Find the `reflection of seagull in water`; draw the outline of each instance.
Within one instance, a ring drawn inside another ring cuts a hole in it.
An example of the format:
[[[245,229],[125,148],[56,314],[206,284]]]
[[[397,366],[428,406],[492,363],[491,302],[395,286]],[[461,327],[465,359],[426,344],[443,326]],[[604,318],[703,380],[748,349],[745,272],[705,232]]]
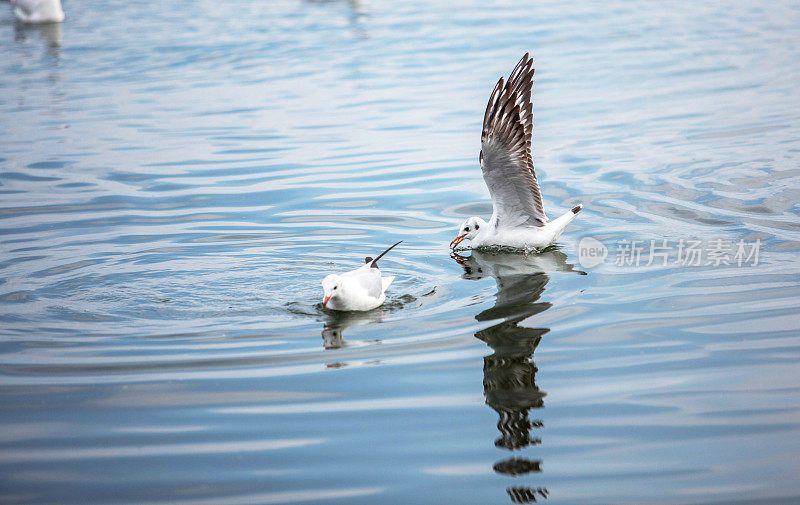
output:
[[[62,23],[45,23],[33,24],[15,23],[14,29],[15,31],[15,40],[23,41],[28,39],[29,34],[36,32],[46,41],[48,46],[52,48],[59,48],[62,44]],[[56,51],[55,55],[59,54]]]
[[[23,23],[52,23],[64,21],[64,16],[60,0],[12,0],[12,5],[16,18]]]
[[[541,193],[533,165],[531,139],[533,127],[533,111],[531,98],[534,72],[532,61],[526,53],[511,73],[506,84],[501,77],[491,95],[484,117],[481,140],[480,165],[493,202],[493,215],[488,223],[479,217],[470,217],[462,224],[457,236],[450,244],[454,248],[464,240],[470,240],[472,248],[499,246],[529,251],[542,249],[553,243],[582,208],[579,204],[557,219],[549,221],[544,211]]]
[[[533,354],[549,328],[532,328],[519,326],[520,322],[551,307],[552,303],[539,301],[549,280],[548,272],[581,272],[573,269],[573,265],[566,263],[567,256],[562,252],[554,250],[533,256],[473,250],[469,257],[454,255],[454,259],[463,266],[464,278],[473,280],[494,277],[498,289],[494,306],[474,316],[478,321],[501,320],[497,324],[477,332],[475,337],[485,342],[494,352],[484,357],[483,382],[485,403],[498,413],[497,427],[501,435],[494,442],[496,447],[510,451],[516,451],[540,444],[542,439],[531,435],[531,429],[543,428],[543,422],[528,417],[531,410],[543,408],[545,393],[536,385],[535,376],[538,370],[533,360]],[[541,472],[542,460],[515,456],[496,462],[493,467],[496,473],[514,477]],[[506,489],[513,503],[528,503],[548,498],[549,491],[543,487],[512,486]]]
[[[536,367],[531,358],[543,335],[549,330],[545,328],[530,328],[518,326],[519,318],[515,318],[478,332],[475,336],[489,345],[494,350],[493,354],[484,357],[484,377],[483,381],[486,403],[500,415],[497,426],[502,436],[495,441],[496,447],[513,450],[539,444],[541,440],[530,437],[530,428],[542,426],[540,422],[533,422],[528,419],[528,411],[533,408],[543,408],[545,393],[538,388],[535,382]],[[518,470],[518,465],[498,465],[507,470],[499,473],[523,473]]]
[[[337,349],[345,347],[353,347],[381,343],[380,339],[368,340],[345,341],[343,331],[349,327],[369,324],[374,323],[380,323],[384,314],[380,311],[358,312],[333,312],[326,320],[322,331],[322,335],[325,349]]]
[[[547,309],[552,305],[548,303],[533,303],[540,297],[549,278],[544,272],[574,272],[585,276],[585,272],[575,270],[572,264],[567,263],[567,255],[557,250],[546,251],[537,255],[524,255],[476,250],[472,250],[470,256],[461,256],[453,253],[453,258],[465,269],[462,277],[472,280],[478,280],[488,277],[494,278],[497,285],[497,289],[495,306],[480,313],[475,318],[480,321],[519,316],[528,317]]]

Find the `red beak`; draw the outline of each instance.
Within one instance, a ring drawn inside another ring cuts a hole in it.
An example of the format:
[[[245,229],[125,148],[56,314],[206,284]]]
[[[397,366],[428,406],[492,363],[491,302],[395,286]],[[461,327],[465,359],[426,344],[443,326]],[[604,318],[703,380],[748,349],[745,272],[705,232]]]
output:
[[[450,245],[451,249],[454,248],[461,242],[465,239],[467,235],[465,234],[457,237],[452,241]]]
[[[326,296],[325,295],[323,302],[323,307],[326,308],[327,304],[329,301],[331,297],[330,295]]]

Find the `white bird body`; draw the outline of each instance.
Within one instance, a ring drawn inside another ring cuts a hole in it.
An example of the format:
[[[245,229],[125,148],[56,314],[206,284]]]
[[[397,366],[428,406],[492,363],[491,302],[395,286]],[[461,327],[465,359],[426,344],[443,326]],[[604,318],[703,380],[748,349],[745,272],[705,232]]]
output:
[[[340,274],[330,274],[323,279],[322,286],[324,291],[323,306],[328,309],[342,311],[366,311],[374,309],[383,304],[385,300],[385,292],[395,278],[393,276],[383,277],[377,265],[377,261],[390,250],[401,242],[398,242],[382,253],[375,259],[367,258],[364,265],[356,269]]]
[[[482,130],[480,163],[484,179],[492,198],[493,213],[489,223],[478,217],[470,217],[462,225],[456,238],[450,244],[454,249],[462,240],[470,240],[472,249],[502,247],[530,251],[543,249],[554,242],[583,207],[579,204],[555,220],[549,221],[544,211],[542,198],[531,155],[532,149],[533,111],[531,97],[534,71],[530,57],[526,53],[509,76],[507,84],[502,77],[495,86],[486,109]]]
[[[53,23],[63,21],[65,16],[61,4],[61,0],[12,0],[12,4],[15,16],[20,21],[24,23]]]
[[[477,249],[496,247],[506,247],[528,251],[541,250],[555,242],[567,226],[582,208],[581,204],[554,220],[548,221],[542,226],[521,226],[513,228],[499,228],[492,225],[494,218],[488,223],[477,217],[479,225],[477,232],[471,240],[471,247]]]

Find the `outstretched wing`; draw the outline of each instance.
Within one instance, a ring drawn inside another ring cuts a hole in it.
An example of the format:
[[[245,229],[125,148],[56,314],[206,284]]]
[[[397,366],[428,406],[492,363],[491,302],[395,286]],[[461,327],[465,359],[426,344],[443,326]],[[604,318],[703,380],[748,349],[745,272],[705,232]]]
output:
[[[485,114],[482,133],[480,161],[484,179],[492,197],[494,208],[495,227],[504,228],[527,225],[543,226],[547,220],[543,207],[541,193],[535,173],[531,153],[531,140],[533,125],[533,111],[531,98],[534,70],[531,57],[526,53],[511,73],[506,84],[501,77],[491,95]]]

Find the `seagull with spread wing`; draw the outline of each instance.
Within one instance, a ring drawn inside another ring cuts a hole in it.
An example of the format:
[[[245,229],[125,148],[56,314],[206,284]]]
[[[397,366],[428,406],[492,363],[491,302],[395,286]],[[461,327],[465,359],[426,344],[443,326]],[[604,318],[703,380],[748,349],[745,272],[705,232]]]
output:
[[[540,250],[552,244],[583,207],[579,204],[563,215],[551,221],[545,215],[541,193],[533,165],[531,140],[533,125],[532,90],[534,70],[531,57],[526,52],[505,83],[501,76],[491,95],[484,117],[481,141],[480,165],[493,202],[493,215],[488,223],[479,217],[470,217],[461,226],[457,236],[451,243],[452,249],[464,240],[471,240],[471,248],[483,248],[497,246],[521,249],[527,251]]]

